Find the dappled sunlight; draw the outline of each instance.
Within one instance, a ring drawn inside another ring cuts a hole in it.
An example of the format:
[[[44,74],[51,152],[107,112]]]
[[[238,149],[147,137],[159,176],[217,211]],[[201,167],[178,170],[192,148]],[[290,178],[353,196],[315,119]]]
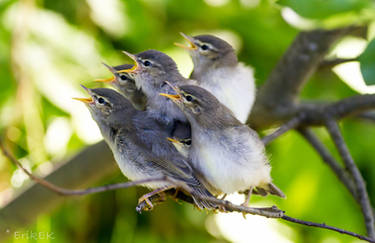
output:
[[[346,83],[352,88],[356,91],[363,94],[368,94],[375,93],[375,85],[369,86],[365,83],[362,75],[360,70],[360,66],[359,62],[352,62],[348,63],[345,63],[337,66],[333,68],[333,71]]]
[[[310,7],[317,1],[300,0],[296,1],[254,0],[201,0],[197,1],[143,0],[139,1],[111,0],[60,1],[44,0],[40,1],[3,1],[0,10],[0,59],[2,80],[0,84],[0,133],[8,150],[33,174],[70,189],[80,189],[122,182],[126,180],[117,167],[113,167],[112,156],[104,143],[95,144],[103,139],[85,104],[71,98],[89,96],[79,84],[92,88],[102,87],[113,88],[109,83],[94,82],[95,78],[111,78],[112,74],[101,62],[114,66],[132,62],[121,51],[139,52],[149,49],[159,50],[174,58],[183,77],[188,77],[194,68],[189,52],[172,44],[175,42],[186,44],[179,31],[189,35],[212,34],[230,43],[244,64],[253,67],[258,91],[267,80],[285,51],[291,46],[298,33],[320,27],[341,26],[345,23],[356,24],[370,23],[366,37],[354,32],[355,37],[345,37],[335,44],[329,43],[331,51],[324,59],[357,58],[375,36],[375,5],[361,7],[367,0],[330,1],[315,8]],[[19,232],[54,232],[57,239],[10,239],[10,242],[112,242],[234,242],[289,243],[293,242],[360,243],[352,238],[327,230],[287,223],[282,219],[274,219],[248,214],[245,219],[241,213],[215,213],[196,209],[187,203],[170,200],[141,215],[136,213],[137,199],[148,190],[140,187],[81,197],[61,197],[42,190],[22,171],[0,153],[0,242],[4,234],[15,234],[4,222],[13,221],[23,227]],[[328,166],[322,162],[318,154],[298,132],[294,131],[283,135],[266,148],[272,168],[273,182],[279,186],[286,195],[286,199],[253,195],[249,207],[267,207],[275,205],[289,216],[330,225],[365,235],[365,227],[359,206]],[[287,70],[309,80],[302,95],[318,106],[328,97],[334,101],[357,94],[375,93],[375,86],[366,85],[357,60],[326,68],[318,68],[312,77],[303,70],[299,73],[291,67],[280,71],[283,76]],[[375,180],[371,179],[374,175],[375,165],[372,154],[374,127],[354,117],[339,124],[357,166],[366,181],[370,202],[374,201]],[[257,102],[270,104],[270,108],[259,110],[271,114],[258,114],[260,136],[273,133],[285,118],[274,120],[273,108],[282,107],[277,102],[278,95],[285,91],[281,89]],[[326,128],[318,127],[311,130],[335,158],[339,158]],[[239,206],[244,200],[244,195],[236,193],[225,198]],[[294,102],[299,109],[301,97],[296,96]],[[10,211],[3,215],[1,210],[10,206]],[[340,161],[337,166],[349,173]],[[308,59],[311,53],[300,53]],[[318,95],[321,99],[313,100]]]
[[[126,15],[124,15],[125,9],[124,3],[119,0],[108,0],[104,1],[100,0],[86,0],[92,10],[91,15],[92,19],[107,32],[116,37],[120,37],[129,32],[129,21]]]
[[[352,62],[345,63],[335,66],[333,70],[341,79],[353,89],[360,93],[375,93],[375,86],[370,86],[366,85],[360,70],[360,66],[359,62],[354,61]],[[352,37],[348,37],[340,42],[332,51],[329,55],[333,57],[344,58],[355,58],[359,56],[365,49],[368,44],[366,40],[361,39]]]
[[[290,24],[290,25],[299,29],[311,29],[315,27],[316,27],[316,25],[315,21],[308,19],[305,18],[299,15],[292,9],[288,7],[285,7],[281,9],[281,15],[286,22]]]

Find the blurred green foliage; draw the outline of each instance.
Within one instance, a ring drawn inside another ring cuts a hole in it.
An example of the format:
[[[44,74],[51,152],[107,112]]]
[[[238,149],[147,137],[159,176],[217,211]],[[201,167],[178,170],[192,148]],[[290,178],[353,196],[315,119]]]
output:
[[[17,157],[26,159],[32,169],[37,170],[44,164],[74,154],[81,148],[94,141],[81,133],[82,127],[77,126],[77,111],[67,104],[72,95],[79,92],[79,83],[95,86],[90,80],[110,74],[99,64],[103,60],[114,66],[129,61],[122,56],[120,50],[137,52],[148,49],[157,49],[163,51],[184,62],[178,63],[181,69],[191,66],[187,54],[173,46],[173,42],[181,40],[180,31],[190,34],[207,33],[222,34],[235,44],[241,61],[254,67],[258,87],[264,82],[277,62],[300,30],[298,21],[287,11],[291,9],[316,27],[348,24],[369,23],[374,26],[375,15],[374,2],[369,0],[240,0],[113,0],[109,1],[93,0],[82,1],[40,0],[2,0],[0,4],[0,129],[6,134]],[[133,188],[73,199],[67,199],[61,207],[48,214],[40,216],[35,224],[26,230],[54,232],[55,238],[52,242],[218,242],[232,239],[207,232],[206,213],[200,212],[189,205],[176,203],[172,201],[156,207],[154,211],[138,215],[134,209],[138,198],[145,190]],[[268,148],[273,168],[272,174],[275,182],[289,197],[285,200],[272,197],[265,199],[254,196],[252,202],[269,205],[276,204],[291,216],[312,221],[321,222],[364,234],[364,227],[360,209],[348,192],[310,146],[296,132],[290,132],[272,143]],[[353,119],[344,121],[341,125],[346,140],[355,160],[366,180],[371,200],[375,203],[375,165],[374,161],[375,128],[373,124]],[[348,87],[332,69],[317,71],[302,92],[302,99],[321,101],[326,100],[333,101],[356,94],[355,87]],[[323,230],[287,224],[292,228],[294,236],[285,236],[295,242],[354,242],[352,238]],[[44,140],[57,118],[64,118],[71,132],[59,153],[50,151]],[[374,84],[375,76],[374,40],[360,57],[362,73],[367,84]],[[0,192],[15,187],[14,168],[4,158],[0,157]],[[333,152],[334,147],[323,129],[315,129],[319,136]],[[99,185],[123,181],[123,176],[119,174],[98,183]],[[40,240],[19,240],[12,238],[7,242],[49,242]]]
[[[367,85],[371,85],[375,84],[375,61],[374,63],[375,57],[375,40],[372,40],[369,44],[366,49],[361,55],[359,58],[361,70],[364,79]]]

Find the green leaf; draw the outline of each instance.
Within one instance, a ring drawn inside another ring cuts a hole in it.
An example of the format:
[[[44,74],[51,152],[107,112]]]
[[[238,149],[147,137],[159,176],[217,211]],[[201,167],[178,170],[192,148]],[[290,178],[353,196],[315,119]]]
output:
[[[358,12],[364,8],[370,6],[371,2],[368,0],[281,0],[277,2],[281,5],[287,6],[291,8],[295,11],[300,15],[307,18],[317,19],[321,19],[329,17],[333,15],[338,14],[352,12]]]
[[[374,85],[375,83],[375,39],[373,39],[369,44],[365,50],[360,56],[359,59],[361,72],[365,82],[368,85]]]

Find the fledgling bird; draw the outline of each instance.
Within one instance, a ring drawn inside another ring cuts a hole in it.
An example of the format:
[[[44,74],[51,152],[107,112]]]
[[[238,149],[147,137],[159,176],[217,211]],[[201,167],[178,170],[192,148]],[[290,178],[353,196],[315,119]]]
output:
[[[122,94],[133,104],[136,109],[141,110],[146,110],[146,105],[147,99],[142,90],[137,88],[134,80],[129,74],[125,73],[118,73],[119,70],[129,69],[134,66],[131,64],[126,64],[115,66],[113,67],[105,63],[102,64],[111,71],[113,75],[113,77],[105,79],[97,79],[96,81],[107,83],[111,84],[113,86]]]
[[[171,142],[174,146],[178,152],[186,158],[188,158],[189,153],[191,145],[191,138],[184,139],[176,138],[172,138],[168,137],[167,140]]]
[[[189,42],[189,46],[175,44],[188,50],[193,61],[194,68],[190,78],[197,80],[199,86],[204,88],[213,94],[221,103],[226,105],[233,113],[238,120],[245,124],[249,115],[255,99],[256,91],[253,70],[249,67],[238,61],[235,51],[230,44],[223,40],[212,35],[199,35],[193,37],[180,33]]]
[[[174,85],[194,84],[195,82],[192,80],[185,79],[179,72],[176,64],[172,58],[162,52],[154,50],[148,50],[134,55],[127,52],[123,52],[135,61],[135,65],[131,68],[118,71],[120,73],[128,73],[134,77],[137,87],[142,90],[147,97],[147,110],[150,115],[160,121],[171,126],[171,135],[176,136],[176,133],[182,133],[177,135],[182,138],[186,138],[190,137],[190,128],[187,122],[185,115],[168,99],[159,95],[159,93],[173,93],[173,89],[166,83],[168,82]]]
[[[120,94],[113,90],[104,88],[92,89],[84,88],[90,96],[89,98],[75,98],[86,104],[93,118],[99,126],[102,135],[114,154],[115,159],[123,174],[131,180],[138,180],[166,176],[175,182],[185,185],[189,189],[188,193],[192,196],[197,206],[201,208],[213,208],[212,204],[199,197],[200,196],[208,197],[212,196],[196,177],[193,170],[186,159],[179,155],[172,145],[167,142],[165,138],[166,134],[165,130],[154,120],[146,116],[144,111],[136,110],[127,99]],[[143,185],[149,188],[154,189],[154,191],[143,196],[138,203],[145,201],[152,209],[152,203],[147,199],[151,196],[172,188],[176,188],[177,186],[168,182],[153,182]]]
[[[228,108],[219,102],[217,98],[206,90],[201,87],[190,85],[175,88],[177,94],[173,95],[169,94],[160,94],[163,96],[170,98],[185,114],[191,125],[192,131],[192,142],[189,154],[193,167],[200,172],[211,186],[210,191],[215,194],[227,194],[239,191],[250,190],[244,204],[247,204],[253,188],[260,194],[268,193],[276,195],[281,197],[285,197],[282,191],[273,184],[270,174],[271,167],[266,156],[264,146],[256,132],[236,119]]]

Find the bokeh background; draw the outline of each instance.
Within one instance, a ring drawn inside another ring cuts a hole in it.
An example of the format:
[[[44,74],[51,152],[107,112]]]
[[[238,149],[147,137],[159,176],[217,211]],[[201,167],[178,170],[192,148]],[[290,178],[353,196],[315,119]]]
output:
[[[180,31],[190,34],[212,33],[224,38],[235,47],[241,61],[254,67],[258,87],[264,82],[279,59],[300,31],[318,28],[331,28],[353,24],[369,23],[369,32],[364,38],[348,37],[340,41],[331,52],[330,57],[350,58],[357,57],[365,50],[375,33],[375,15],[374,0],[281,0],[85,0],[0,0],[0,128],[8,140],[14,153],[26,167],[39,175],[46,175],[65,158],[73,155],[86,146],[102,140],[99,132],[85,107],[70,98],[84,95],[79,84],[95,87],[100,85],[91,81],[97,78],[105,78],[111,75],[101,62],[117,65],[130,61],[120,51],[138,52],[148,49],[158,49],[173,57],[184,75],[188,76],[193,66],[188,55],[184,50],[174,46],[173,42],[182,42]],[[358,242],[353,238],[324,230],[300,226],[256,216],[248,216],[246,220],[239,214],[213,214],[198,211],[190,205],[168,202],[140,216],[135,211],[137,199],[145,190],[138,188],[122,190],[75,198],[67,198],[61,206],[46,214],[40,215],[35,223],[19,231],[54,232],[54,239],[18,239],[11,237],[4,242],[228,242]],[[356,232],[365,234],[362,216],[359,208],[348,192],[310,146],[296,132],[290,132],[275,141],[267,148],[273,168],[272,175],[276,184],[286,193],[287,199],[252,197],[252,204],[258,206],[277,204],[291,216],[311,221],[322,222]],[[364,84],[359,62],[354,61],[328,69],[319,70],[303,89],[302,98],[319,101],[325,100],[332,101],[360,93],[374,93],[375,88]],[[353,155],[366,181],[371,199],[375,202],[375,123],[357,119],[346,119],[342,124],[343,134]],[[0,209],[31,182],[26,176],[0,155]],[[99,185],[124,181],[124,177],[119,173],[95,184]],[[317,129],[319,136],[333,152],[334,147],[324,129]],[[229,198],[237,203],[243,199],[238,194]],[[371,85],[371,72],[366,80]]]

